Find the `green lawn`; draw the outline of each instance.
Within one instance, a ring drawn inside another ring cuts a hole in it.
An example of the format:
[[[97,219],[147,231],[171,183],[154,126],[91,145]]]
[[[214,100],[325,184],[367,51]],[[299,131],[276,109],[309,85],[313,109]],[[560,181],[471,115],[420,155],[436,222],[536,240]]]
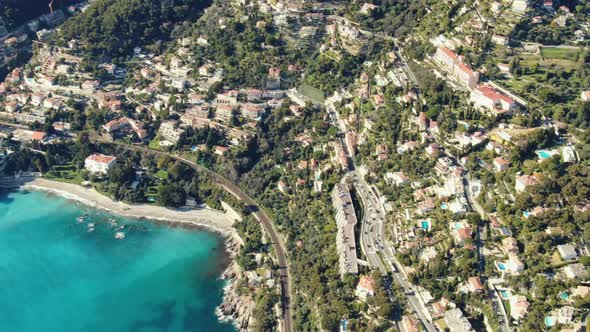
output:
[[[576,48],[572,48],[550,47],[541,47],[541,54],[543,58],[548,60],[551,59],[556,59],[567,60],[577,62],[580,54],[580,50]]]
[[[151,141],[150,142],[148,146],[151,150],[152,149],[160,151],[165,151],[165,150],[160,144],[160,140],[159,136],[157,136]]]
[[[159,178],[164,180],[168,178],[168,172],[164,170],[160,170],[154,175]]]
[[[303,95],[320,103],[324,103],[325,97],[324,92],[318,89],[313,87],[306,84],[301,84],[303,85],[300,85],[298,89],[297,89],[299,93]]]
[[[69,163],[68,164],[56,166],[50,171],[44,174],[44,177],[48,179],[63,182],[77,184],[81,184],[84,180],[79,172],[73,164]]]

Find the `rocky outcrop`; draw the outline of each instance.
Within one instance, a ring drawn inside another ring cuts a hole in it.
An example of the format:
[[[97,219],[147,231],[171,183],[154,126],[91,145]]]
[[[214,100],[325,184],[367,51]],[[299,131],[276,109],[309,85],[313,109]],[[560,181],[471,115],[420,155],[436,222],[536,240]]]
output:
[[[220,277],[228,282],[224,290],[223,301],[216,310],[218,316],[221,321],[231,321],[237,327],[239,331],[248,331],[251,321],[251,317],[254,304],[250,296],[240,295],[238,289],[241,278],[243,278],[241,269],[234,260],[235,256],[240,248],[239,240],[235,239],[229,239],[226,244],[227,251],[232,259],[229,265]]]

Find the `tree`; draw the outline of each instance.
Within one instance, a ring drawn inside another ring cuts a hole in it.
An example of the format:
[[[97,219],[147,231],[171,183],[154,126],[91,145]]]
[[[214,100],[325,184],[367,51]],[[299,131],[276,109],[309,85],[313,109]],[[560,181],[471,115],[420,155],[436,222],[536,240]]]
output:
[[[159,205],[176,208],[182,206],[186,203],[186,193],[184,189],[180,184],[174,183],[163,185],[159,188],[157,201]]]

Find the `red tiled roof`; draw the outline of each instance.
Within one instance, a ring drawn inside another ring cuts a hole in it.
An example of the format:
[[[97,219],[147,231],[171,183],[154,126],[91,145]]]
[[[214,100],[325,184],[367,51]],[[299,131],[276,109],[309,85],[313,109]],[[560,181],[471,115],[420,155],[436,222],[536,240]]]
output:
[[[46,137],[46,133],[44,132],[35,131],[32,135],[32,140],[40,141],[44,139]]]
[[[116,157],[104,155],[99,153],[95,153],[86,158],[88,159],[86,160],[91,160],[98,163],[102,163],[106,164],[110,163],[115,160],[116,160]]]

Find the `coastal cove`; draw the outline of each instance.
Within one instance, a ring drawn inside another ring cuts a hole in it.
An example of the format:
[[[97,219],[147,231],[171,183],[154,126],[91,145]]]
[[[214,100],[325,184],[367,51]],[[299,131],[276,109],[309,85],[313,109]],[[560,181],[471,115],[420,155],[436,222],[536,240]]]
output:
[[[219,278],[230,263],[234,243],[233,228],[222,213],[214,210],[174,211],[159,211],[157,207],[131,207],[116,203],[111,207],[100,201],[40,179],[17,191],[0,193],[0,280],[4,286],[0,292],[0,318],[4,329],[14,331],[163,331],[236,331],[231,322],[219,322],[215,309],[221,304],[227,282]],[[125,239],[116,239],[114,235],[118,229],[125,233]],[[146,216],[156,222],[138,222],[138,218]],[[83,222],[76,221],[80,215],[88,215]]]

